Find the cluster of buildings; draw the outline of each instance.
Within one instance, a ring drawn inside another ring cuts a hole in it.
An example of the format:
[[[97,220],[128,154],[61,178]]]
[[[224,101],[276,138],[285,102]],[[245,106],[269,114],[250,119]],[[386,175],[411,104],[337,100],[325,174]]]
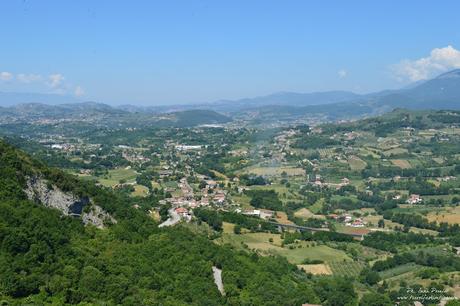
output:
[[[51,149],[60,150],[66,152],[72,152],[76,149],[74,144],[64,143],[62,144],[51,144],[50,147]]]
[[[194,195],[193,189],[187,181],[187,177],[183,177],[179,182],[178,187],[180,188],[181,194],[180,196],[176,196],[162,201],[160,203],[165,205],[167,201],[172,205],[175,211],[180,217],[182,219],[186,221],[190,221],[192,216],[192,209],[203,206],[208,206],[211,202],[217,204],[221,205],[225,203],[226,199],[226,195],[225,191],[220,189],[216,181],[209,179],[205,180],[206,186],[202,190],[202,195],[200,199],[197,199]]]
[[[315,181],[310,181],[309,183],[315,186],[322,187],[329,187],[339,189],[344,186],[346,186],[350,184],[350,180],[347,178],[342,178],[340,182],[341,183],[326,183],[321,177],[321,175],[317,174],[316,173],[314,180]]]
[[[237,212],[240,212],[245,215],[251,216],[255,216],[264,219],[270,219],[275,217],[275,212],[271,210],[261,209],[254,209],[252,210],[244,210],[246,211],[237,210]]]
[[[407,200],[406,202],[409,204],[419,204],[423,202],[423,199],[419,196],[421,195],[415,194],[411,194]]]
[[[139,153],[128,151],[124,150],[122,153],[122,157],[128,161],[132,163],[142,163],[150,161],[151,160],[147,157],[146,157]]]
[[[355,218],[353,217],[349,214],[338,215],[336,214],[331,214],[327,216],[329,217],[344,223],[345,226],[356,227],[363,227],[367,224],[366,223],[362,218]]]
[[[175,209],[175,211],[180,217],[182,219],[188,222],[190,222],[192,217],[191,211],[184,207],[179,207]]]
[[[203,146],[201,145],[176,145],[175,148],[178,151],[188,151],[201,150]]]

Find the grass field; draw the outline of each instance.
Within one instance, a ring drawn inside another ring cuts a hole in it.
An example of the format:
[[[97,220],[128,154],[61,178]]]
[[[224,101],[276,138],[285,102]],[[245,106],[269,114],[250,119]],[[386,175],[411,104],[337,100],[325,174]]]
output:
[[[319,219],[325,219],[327,218],[323,215],[316,215],[306,208],[301,208],[294,213],[294,216],[304,219],[308,219],[312,218]]]
[[[149,191],[150,190],[146,187],[141,185],[135,184],[134,187],[135,191],[130,195],[135,196],[137,196],[144,197],[148,195]]]
[[[297,267],[304,270],[305,272],[310,273],[316,275],[332,275],[333,271],[332,273],[330,266],[326,264],[305,264],[301,265],[297,265]]]
[[[314,215],[311,211],[306,208],[302,208],[298,210],[294,213],[295,218],[296,217],[297,217],[305,219],[312,218]]]
[[[224,221],[222,225],[223,231],[223,233],[226,234],[230,234],[234,233],[234,229],[235,225],[231,223],[225,222]]]
[[[327,263],[331,261],[342,260],[352,260],[344,252],[324,245],[320,245],[307,247],[308,243],[303,243],[302,247],[293,249],[285,248],[280,249],[273,253],[286,257],[289,262],[296,264],[301,264],[305,259],[316,260],[321,260]]]
[[[250,198],[247,196],[243,194],[239,195],[236,195],[232,196],[232,200],[236,203],[240,205],[242,209],[249,209],[253,207],[250,204]]]
[[[364,267],[364,264],[359,262],[353,261],[330,261],[329,265],[333,274],[339,276],[349,277],[353,277],[359,275],[359,274]]]
[[[394,148],[383,152],[384,155],[386,156],[397,155],[404,154],[408,152],[408,150],[403,148]]]
[[[112,187],[117,184],[122,180],[124,180],[127,182],[133,182],[137,175],[137,172],[130,168],[117,168],[119,169],[109,170],[108,174],[106,177],[98,178],[98,181],[103,185],[108,187]]]
[[[391,160],[392,164],[402,169],[407,169],[412,168],[411,164],[406,160],[400,159],[394,159],[396,160]]]
[[[304,176],[305,174],[305,170],[301,168],[293,167],[249,167],[244,170],[244,172],[249,173],[253,173],[257,175],[270,176],[280,176],[284,171],[289,176]]]
[[[325,199],[323,198],[321,198],[311,206],[309,208],[310,211],[315,214],[318,214],[321,210],[324,204]]]
[[[452,224],[456,224],[454,223],[460,224],[460,207],[458,206],[456,207],[449,207],[444,210],[445,211],[434,212],[430,212],[427,216],[427,217],[430,222],[432,221],[441,222],[446,222]]]
[[[293,248],[286,247],[282,247],[281,235],[268,233],[250,233],[235,235],[237,234],[229,233],[230,228],[227,224],[225,230],[227,233],[223,235],[219,242],[224,243],[228,243],[238,248],[242,248],[243,244],[247,244],[248,248],[258,251],[261,255],[279,255],[285,257],[290,262],[294,264],[302,264],[305,259],[314,260],[321,260],[326,263],[330,261],[340,261],[347,260],[351,261],[351,258],[344,252],[325,245],[317,245],[306,241],[299,242],[293,245]],[[271,238],[273,242],[269,242]]]
[[[160,222],[161,218],[159,212],[155,210],[152,210],[150,214],[150,215],[155,221]]]

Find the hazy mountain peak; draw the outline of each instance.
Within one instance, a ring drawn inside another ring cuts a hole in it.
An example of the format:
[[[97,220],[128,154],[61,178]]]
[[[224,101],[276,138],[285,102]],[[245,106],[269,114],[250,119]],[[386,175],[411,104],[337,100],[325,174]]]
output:
[[[436,79],[443,79],[456,78],[460,78],[460,69],[456,69],[442,74],[435,78]]]

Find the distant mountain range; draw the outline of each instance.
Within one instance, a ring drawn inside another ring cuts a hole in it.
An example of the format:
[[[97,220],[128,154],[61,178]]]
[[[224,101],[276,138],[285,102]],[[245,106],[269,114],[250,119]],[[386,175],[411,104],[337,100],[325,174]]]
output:
[[[27,103],[26,105],[0,109],[0,114],[4,114],[14,109],[20,109],[24,112],[32,111],[58,115],[64,112],[74,111],[84,115],[89,111],[116,114],[129,113],[160,114],[191,110],[210,110],[236,116],[246,113],[262,118],[275,118],[279,117],[290,118],[308,115],[321,114],[332,119],[357,116],[381,114],[396,108],[419,109],[460,109],[460,68],[440,75],[433,79],[416,83],[398,90],[389,90],[368,94],[361,95],[345,91],[336,91],[305,93],[282,92],[264,96],[234,100],[222,100],[210,103],[178,105],[152,106],[145,106],[125,105],[112,107],[104,104],[96,103],[77,103],[76,99],[71,97],[55,95],[12,93],[0,93],[0,105],[15,105]],[[57,106],[47,108],[44,104]]]
[[[101,103],[90,102],[67,104],[51,105],[36,103],[19,104],[7,107],[0,107],[0,124],[28,123],[42,123],[53,124],[65,122],[85,122],[94,126],[117,127],[143,127],[147,126],[154,127],[188,127],[200,125],[219,124],[226,123],[232,120],[229,117],[211,110],[185,110],[173,112],[157,114],[141,113],[133,113]]]
[[[388,90],[362,95],[346,91],[334,91],[307,93],[282,92],[264,96],[234,100],[222,100],[210,103],[187,105],[159,106],[142,107],[130,105],[119,106],[119,108],[132,112],[144,112],[157,113],[189,109],[207,109],[232,114],[248,111],[256,111],[262,113],[272,112],[297,115],[321,113],[336,116],[353,114],[357,115],[370,114],[377,114],[389,111],[396,108],[421,109],[460,109],[460,68],[443,74],[431,80],[417,82],[399,90]]]

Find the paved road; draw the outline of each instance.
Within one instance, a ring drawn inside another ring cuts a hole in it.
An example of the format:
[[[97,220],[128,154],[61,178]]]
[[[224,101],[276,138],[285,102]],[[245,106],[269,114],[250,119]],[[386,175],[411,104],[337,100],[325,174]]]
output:
[[[168,226],[172,226],[174,225],[180,221],[180,217],[179,214],[176,213],[175,208],[172,208],[168,210],[168,212],[170,217],[165,221],[158,226],[161,227]]]

